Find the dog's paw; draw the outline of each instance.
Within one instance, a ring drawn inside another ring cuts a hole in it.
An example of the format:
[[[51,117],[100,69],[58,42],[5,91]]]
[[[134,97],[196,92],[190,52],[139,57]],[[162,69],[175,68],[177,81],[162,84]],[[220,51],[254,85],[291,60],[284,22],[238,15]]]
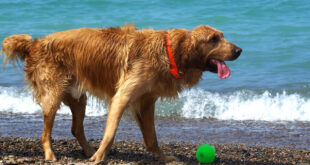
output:
[[[93,147],[89,147],[88,149],[84,150],[84,154],[88,157],[91,157],[93,154],[94,156],[95,150]]]
[[[101,164],[105,159],[105,155],[104,154],[97,151],[90,159],[90,161],[95,162],[95,164]]]
[[[51,151],[47,151],[45,154],[45,160],[48,161],[57,161],[57,160],[53,152]]]

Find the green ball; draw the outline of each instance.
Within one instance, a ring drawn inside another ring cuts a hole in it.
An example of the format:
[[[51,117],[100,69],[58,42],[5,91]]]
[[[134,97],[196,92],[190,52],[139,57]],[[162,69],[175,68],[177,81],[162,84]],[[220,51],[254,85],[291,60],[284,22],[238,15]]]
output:
[[[201,163],[212,163],[214,161],[216,153],[214,147],[210,145],[206,144],[201,145],[197,150],[196,153],[197,160]]]

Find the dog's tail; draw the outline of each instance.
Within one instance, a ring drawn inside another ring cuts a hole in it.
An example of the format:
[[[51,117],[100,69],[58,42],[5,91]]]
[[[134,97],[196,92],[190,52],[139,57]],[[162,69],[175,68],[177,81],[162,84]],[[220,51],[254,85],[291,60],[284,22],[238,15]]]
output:
[[[3,40],[2,44],[2,48],[1,53],[4,53],[5,55],[4,59],[3,60],[4,63],[10,62],[10,63],[14,64],[15,61],[18,61],[18,57],[21,61],[23,61],[29,56],[29,52],[32,45],[32,37],[28,34],[23,34],[21,35],[13,35],[8,37]]]

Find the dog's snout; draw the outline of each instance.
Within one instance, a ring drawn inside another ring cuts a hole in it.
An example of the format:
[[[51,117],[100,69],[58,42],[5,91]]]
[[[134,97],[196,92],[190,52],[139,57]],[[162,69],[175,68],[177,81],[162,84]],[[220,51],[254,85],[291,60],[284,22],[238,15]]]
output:
[[[242,51],[242,49],[238,47],[235,47],[233,50],[233,54],[235,57],[235,58],[239,57]]]
[[[234,54],[239,55],[241,54],[242,50],[241,48],[237,47],[234,49]]]

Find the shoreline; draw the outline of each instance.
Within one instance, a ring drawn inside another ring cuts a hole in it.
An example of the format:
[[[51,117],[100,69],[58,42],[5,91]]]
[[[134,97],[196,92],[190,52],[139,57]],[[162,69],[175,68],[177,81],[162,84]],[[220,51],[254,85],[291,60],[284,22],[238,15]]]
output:
[[[81,148],[75,139],[57,139],[52,142],[54,152],[58,160],[55,162],[44,161],[44,156],[42,146],[39,138],[9,137],[0,137],[0,164],[63,164],[92,164],[83,153]],[[310,164],[310,150],[306,150],[280,147],[280,148],[275,147],[253,146],[226,144],[213,144],[216,151],[216,156],[214,164],[304,164],[302,165]],[[145,150],[145,147],[142,141],[115,141],[105,163],[106,164],[159,164],[153,156]],[[167,164],[198,164],[196,157],[196,150],[199,146],[199,144],[184,142],[163,142],[159,144],[163,151],[167,155],[173,155],[179,158],[179,161],[175,161]],[[99,145],[100,139],[96,140],[90,140],[89,143],[97,149]]]
[[[249,146],[283,147],[310,150],[310,122],[275,122],[253,121],[241,121],[223,120],[203,119],[199,120],[174,118],[157,118],[155,121],[155,125],[158,141],[159,142],[171,142],[175,143],[182,142],[187,142],[197,144],[202,144],[206,143],[211,144],[241,144]],[[43,120],[41,115],[18,115],[14,114],[10,115],[2,115],[0,112],[0,137],[11,137],[40,138],[43,131]],[[115,141],[143,141],[143,138],[140,129],[135,121],[125,116],[123,116],[118,128],[115,138]],[[88,140],[93,139],[101,139],[104,134],[104,132],[106,117],[86,117],[84,121],[84,126],[85,134]],[[52,139],[69,139],[73,138],[71,131],[72,121],[71,116],[56,116],[52,134]]]

